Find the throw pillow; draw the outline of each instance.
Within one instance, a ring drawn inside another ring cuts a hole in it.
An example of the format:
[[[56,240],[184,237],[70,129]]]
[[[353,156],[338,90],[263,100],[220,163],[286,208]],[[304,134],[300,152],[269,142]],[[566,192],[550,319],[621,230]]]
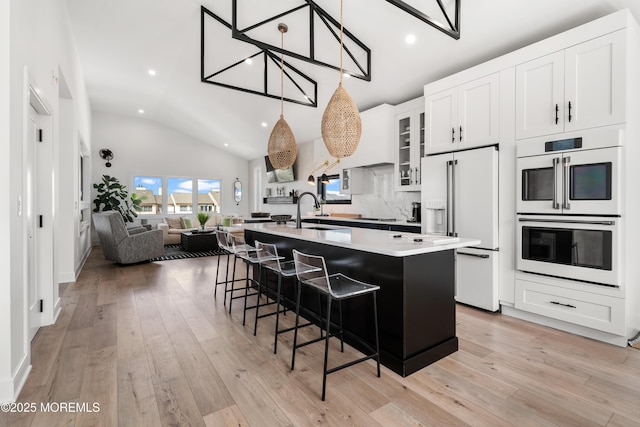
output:
[[[191,219],[183,217],[180,218],[180,223],[183,229],[188,229],[193,228],[192,221]]]
[[[170,230],[171,229],[178,229],[182,228],[180,218],[165,217],[165,221],[168,225]]]

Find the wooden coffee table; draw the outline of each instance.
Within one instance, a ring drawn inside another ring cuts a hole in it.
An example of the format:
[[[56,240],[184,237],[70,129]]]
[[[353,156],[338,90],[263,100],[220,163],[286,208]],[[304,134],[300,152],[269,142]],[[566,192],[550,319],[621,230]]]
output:
[[[218,250],[217,238],[215,232],[210,232],[200,233],[186,232],[181,233],[181,245],[184,250],[190,252],[203,251]]]

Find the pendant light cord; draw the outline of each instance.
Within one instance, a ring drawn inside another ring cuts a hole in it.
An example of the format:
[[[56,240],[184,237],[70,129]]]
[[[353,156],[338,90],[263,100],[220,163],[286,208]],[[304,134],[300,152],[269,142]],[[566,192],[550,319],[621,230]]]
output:
[[[340,3],[340,83],[339,81],[340,86],[342,85],[343,71],[343,1],[341,0]]]
[[[281,54],[281,117],[283,117],[283,108],[284,102],[283,104],[284,80],[284,59],[283,61],[284,55],[282,51]],[[281,34],[281,47],[284,52],[284,30],[282,29],[280,30]]]

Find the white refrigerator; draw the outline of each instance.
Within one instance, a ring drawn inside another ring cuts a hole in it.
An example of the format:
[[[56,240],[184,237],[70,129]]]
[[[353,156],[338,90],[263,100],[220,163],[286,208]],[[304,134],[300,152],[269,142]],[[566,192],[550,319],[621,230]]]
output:
[[[428,156],[421,159],[422,234],[437,234],[477,239],[481,241],[479,246],[458,249],[456,259],[456,301],[490,311],[499,311],[498,244],[498,153],[496,145],[477,149]]]

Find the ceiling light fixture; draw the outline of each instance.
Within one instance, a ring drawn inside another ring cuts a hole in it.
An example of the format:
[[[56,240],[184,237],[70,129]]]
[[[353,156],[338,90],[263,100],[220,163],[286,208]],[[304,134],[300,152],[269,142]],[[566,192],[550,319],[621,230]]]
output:
[[[154,69],[150,69],[149,68],[148,73],[150,76],[154,76],[156,75],[156,71]]]
[[[263,122],[261,123],[262,127],[267,127],[267,123],[265,122]]]
[[[297,155],[297,147],[295,137],[284,117],[283,111],[284,107],[284,54],[281,53],[281,61],[280,65],[281,71],[281,111],[280,118],[276,123],[269,137],[267,152],[271,163],[277,169],[283,169],[291,167],[295,162]],[[281,45],[283,51],[284,49],[284,35],[288,30],[287,24],[279,23],[278,28],[281,34]]]
[[[139,109],[138,112],[140,114],[144,114],[144,110],[143,109]]]
[[[414,44],[416,41],[416,36],[412,34],[410,34],[406,36],[405,40],[407,44]]]
[[[323,114],[321,128],[322,137],[330,155],[339,159],[352,155],[355,151],[360,141],[362,130],[361,120],[358,109],[353,100],[342,85],[343,71],[343,29],[342,0],[340,2],[340,81],[338,87],[332,96]]]
[[[251,58],[247,58],[246,60],[245,58],[245,63],[248,64],[252,64],[252,60]]]

